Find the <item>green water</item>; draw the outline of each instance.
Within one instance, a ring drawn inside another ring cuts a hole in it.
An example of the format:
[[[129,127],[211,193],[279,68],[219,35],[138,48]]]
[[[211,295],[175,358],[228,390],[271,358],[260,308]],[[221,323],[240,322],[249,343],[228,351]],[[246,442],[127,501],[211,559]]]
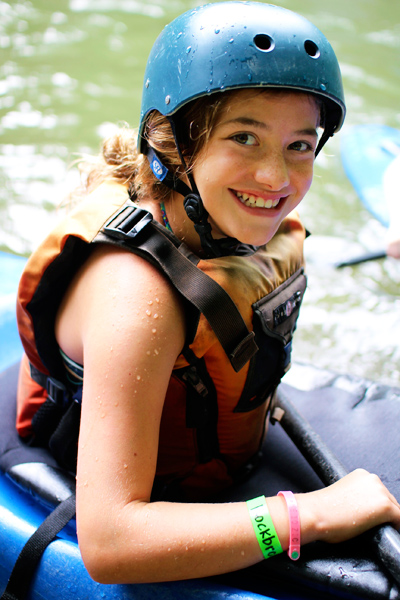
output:
[[[137,124],[144,67],[149,50],[163,26],[180,13],[199,4],[185,0],[158,0],[146,3],[139,0],[12,0],[0,3],[0,249],[27,255],[36,246],[57,217],[57,206],[79,179],[72,163],[79,152],[97,153],[103,138],[119,123]],[[315,182],[301,209],[306,225],[314,234],[307,242],[309,287],[300,319],[294,354],[295,359],[400,385],[400,262],[392,260],[369,263],[340,272],[331,266],[335,260],[384,245],[384,230],[363,209],[344,174],[339,155],[339,140],[335,139],[317,161]],[[345,127],[356,123],[374,122],[400,128],[400,2],[396,0],[289,0],[275,3],[299,12],[313,21],[328,37],[335,49],[342,67],[348,111]]]

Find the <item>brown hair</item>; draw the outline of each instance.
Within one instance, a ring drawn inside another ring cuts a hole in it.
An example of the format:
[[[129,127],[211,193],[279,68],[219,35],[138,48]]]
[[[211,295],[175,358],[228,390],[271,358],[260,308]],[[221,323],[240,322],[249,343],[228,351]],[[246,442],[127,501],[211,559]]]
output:
[[[101,154],[94,158],[86,158],[80,162],[81,171],[86,174],[86,182],[84,192],[90,192],[106,179],[112,179],[128,185],[131,194],[139,201],[144,198],[150,198],[157,202],[165,199],[172,191],[155,177],[145,156],[137,151],[137,131],[125,125],[103,142]],[[196,99],[179,112],[175,121],[179,126],[179,137],[181,150],[188,169],[192,169],[196,158],[208,140],[221,111],[228,101],[229,93]],[[169,119],[154,110],[147,118],[143,135],[148,145],[154,149],[162,162],[173,174],[182,175],[184,170],[177,148]]]

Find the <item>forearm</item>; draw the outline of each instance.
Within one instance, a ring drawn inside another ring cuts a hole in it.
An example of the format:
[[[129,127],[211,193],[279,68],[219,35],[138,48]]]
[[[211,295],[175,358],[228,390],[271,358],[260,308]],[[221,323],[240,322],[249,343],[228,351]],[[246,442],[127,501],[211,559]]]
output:
[[[84,528],[78,527],[79,539],[84,561],[93,578],[104,583],[137,583],[187,579],[215,575],[245,568],[264,559],[256,538],[247,508],[246,503],[212,504],[142,503],[133,502],[121,509],[115,508],[108,523],[100,524],[95,511],[86,511]],[[284,501],[277,497],[268,500],[268,506],[283,549],[288,548],[288,519]]]
[[[135,501],[120,503],[110,496],[108,502],[99,502],[100,494],[91,495],[91,502],[84,501],[85,492],[81,496],[78,489],[78,537],[84,562],[93,578],[104,583],[134,583],[163,581],[210,576],[245,568],[264,559],[254,532],[246,503],[216,504],[185,504],[157,502],[153,503]],[[359,469],[327,488],[296,496],[300,520],[302,545],[318,540],[334,543],[347,540],[383,523],[392,523],[396,528],[400,528],[400,505],[377,477]],[[268,509],[283,550],[288,549],[289,527],[288,513],[283,497],[275,496],[267,499]]]

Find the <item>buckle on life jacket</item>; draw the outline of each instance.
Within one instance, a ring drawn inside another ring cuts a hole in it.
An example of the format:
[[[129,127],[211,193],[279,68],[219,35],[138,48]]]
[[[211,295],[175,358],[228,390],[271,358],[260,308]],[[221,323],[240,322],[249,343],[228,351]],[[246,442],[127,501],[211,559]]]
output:
[[[153,218],[149,212],[130,204],[126,204],[113,215],[106,223],[103,228],[103,232],[111,237],[123,240],[127,238],[132,239],[142,232],[148,224],[152,222]]]
[[[63,384],[57,380],[49,376],[48,375],[46,382],[47,399],[54,403],[54,404],[62,406],[65,402],[65,395],[67,390]]]

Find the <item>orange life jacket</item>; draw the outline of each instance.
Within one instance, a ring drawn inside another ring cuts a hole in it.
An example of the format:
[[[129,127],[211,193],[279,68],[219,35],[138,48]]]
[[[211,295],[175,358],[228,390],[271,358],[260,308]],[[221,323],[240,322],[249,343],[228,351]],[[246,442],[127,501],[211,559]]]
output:
[[[166,486],[170,490],[175,487],[188,498],[200,498],[227,486],[257,453],[263,438],[269,399],[290,364],[290,345],[306,283],[302,268],[302,243],[305,233],[296,215],[289,215],[267,247],[248,257],[232,256],[201,261],[161,226],[153,222],[151,215],[131,204],[125,186],[109,182],[101,185],[58,225],[28,261],[20,283],[17,306],[18,325],[27,358],[22,362],[17,403],[17,427],[21,436],[30,437],[39,444],[49,444],[59,461],[65,458],[56,450],[69,442],[76,448],[77,432],[71,436],[68,428],[71,422],[79,423],[79,395],[69,384],[54,333],[54,321],[59,304],[72,278],[95,244],[116,244],[140,255],[161,267],[184,298],[193,327],[188,333],[187,342],[174,367],[165,401],[161,423],[156,480],[158,492]],[[189,277],[199,279],[195,298],[186,292],[185,282]],[[68,412],[66,434],[60,425]]]

